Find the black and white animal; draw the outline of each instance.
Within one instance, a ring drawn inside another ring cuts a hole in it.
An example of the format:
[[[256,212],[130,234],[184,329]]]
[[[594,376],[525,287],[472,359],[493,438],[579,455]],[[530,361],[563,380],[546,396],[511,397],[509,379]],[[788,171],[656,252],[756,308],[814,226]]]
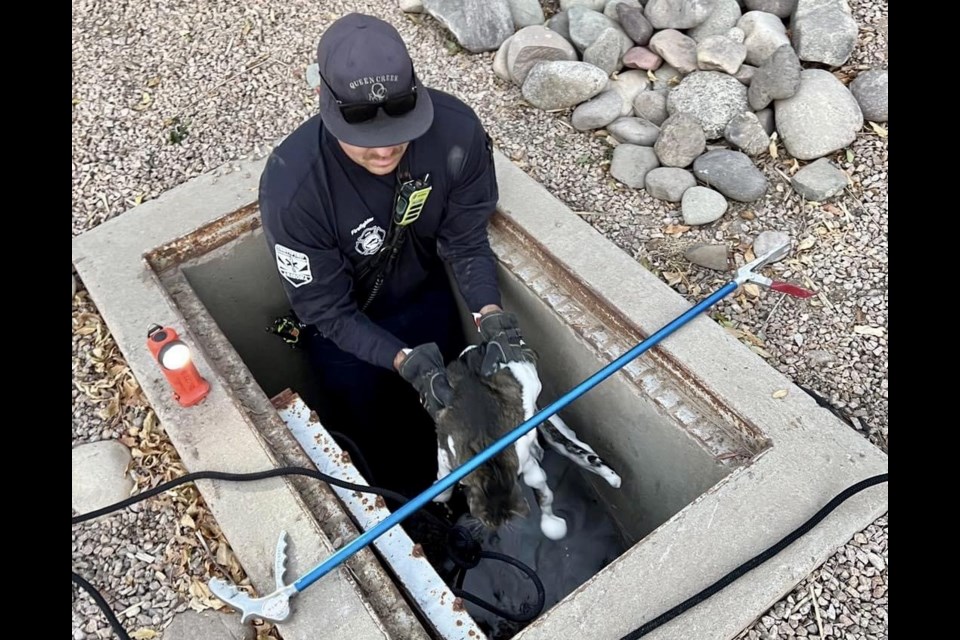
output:
[[[500,366],[492,376],[480,375],[484,354],[483,344],[466,348],[447,368],[448,379],[453,390],[453,404],[439,414],[436,422],[438,442],[438,479],[469,460],[537,412],[537,401],[542,387],[534,362],[511,362]],[[555,415],[517,440],[512,448],[507,448],[461,480],[471,515],[490,529],[496,529],[515,516],[524,517],[529,514],[529,507],[523,497],[518,477],[533,490],[541,512],[540,529],[546,537],[557,541],[566,535],[566,522],[552,512],[553,495],[541,465],[543,450],[537,435],[542,434],[547,444],[579,466],[602,477],[613,487],[619,488],[622,479],[590,446],[580,440],[559,416]],[[452,487],[435,498],[435,502],[447,502],[454,492]]]

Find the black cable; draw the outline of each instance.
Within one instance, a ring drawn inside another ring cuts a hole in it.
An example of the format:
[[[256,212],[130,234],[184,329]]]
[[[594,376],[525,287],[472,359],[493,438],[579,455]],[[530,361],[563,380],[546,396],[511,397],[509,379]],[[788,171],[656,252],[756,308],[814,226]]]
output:
[[[539,616],[545,605],[545,589],[539,577],[533,570],[517,560],[498,552],[482,550],[481,545],[465,527],[456,526],[448,531],[446,547],[449,556],[456,568],[450,579],[453,583],[451,590],[455,595],[471,602],[507,620],[520,623],[529,622]],[[462,589],[467,571],[477,566],[482,559],[490,559],[505,562],[519,569],[533,582],[537,592],[536,604],[525,613],[514,614],[489,603]]]
[[[537,601],[534,607],[525,614],[515,614],[499,608],[461,589],[462,584],[466,571],[461,572],[457,586],[450,589],[455,595],[471,602],[503,618],[513,622],[522,623],[530,622],[539,616],[545,606],[545,590],[541,580],[533,570],[516,559],[497,552],[487,551],[481,551],[480,558],[498,560],[509,564],[521,570],[533,582],[537,592]]]
[[[311,477],[345,489],[376,494],[403,504],[411,500],[401,494],[390,490],[347,482],[312,469],[301,467],[283,467],[264,471],[245,473],[232,473],[212,471],[203,471],[190,473],[109,506],[88,513],[73,517],[72,524],[77,524],[112,512],[186,483],[202,479],[210,479],[236,481],[253,481],[285,475],[301,475]]]
[[[814,527],[839,505],[850,497],[867,488],[887,481],[888,474],[884,473],[863,480],[849,487],[835,497],[824,507],[802,525],[769,548],[743,564],[700,592],[661,615],[624,636],[619,640],[635,640],[645,635],[717,593],[743,575],[765,562],[791,544]]]
[[[864,489],[887,481],[889,474],[881,474],[856,483],[839,494],[806,522],[770,548],[741,565],[702,591],[620,639],[625,640],[636,640],[715,594],[743,575],[770,559],[810,530],[845,500]],[[251,481],[285,475],[302,475],[323,480],[333,485],[350,490],[373,493],[401,503],[407,502],[408,498],[390,490],[351,483],[323,474],[315,470],[301,467],[285,467],[261,472],[243,473],[232,473],[209,471],[191,473],[122,501],[72,519],[72,524],[77,524],[133,504],[185,483],[199,479]],[[542,583],[534,571],[516,559],[495,552],[483,551],[479,557],[499,560],[511,564],[522,571],[533,581],[538,593],[538,605],[530,613],[517,615],[502,610],[458,588],[450,589],[458,596],[514,622],[527,622],[539,616],[544,604],[545,595]],[[129,640],[129,636],[125,633],[102,596],[83,578],[73,572],[73,581],[90,593],[121,640]],[[427,510],[419,513],[445,526],[449,525]],[[463,585],[461,576],[457,585]]]
[[[85,590],[92,597],[107,619],[114,632],[120,640],[132,640],[126,632],[116,616],[110,608],[109,605],[100,593],[87,581],[76,573],[72,571],[72,581]]]
[[[367,482],[376,485],[376,477],[373,473],[356,442],[341,432],[330,430],[326,430],[342,448],[349,449],[349,453],[351,457],[351,461],[357,466],[358,470]]]
[[[411,499],[399,493],[388,489],[351,483],[305,467],[283,467],[265,471],[245,473],[234,473],[211,471],[203,471],[190,473],[108,506],[72,518],[72,524],[78,524],[118,510],[174,488],[185,483],[203,479],[238,481],[255,481],[285,475],[301,475],[321,480],[335,486],[354,491],[375,494],[402,504],[406,503]],[[129,636],[125,633],[103,597],[96,589],[80,576],[74,573],[74,581],[90,593],[99,606],[121,640],[129,640]],[[533,570],[515,559],[505,556],[496,558],[516,566],[533,580],[538,592],[540,607],[530,620],[539,615],[544,603],[544,588],[539,578]],[[455,594],[513,621],[525,621],[488,603],[469,593],[452,590]],[[425,509],[420,509],[415,514],[430,520],[440,527],[449,531],[464,528],[455,526]],[[359,456],[364,465],[363,457]]]

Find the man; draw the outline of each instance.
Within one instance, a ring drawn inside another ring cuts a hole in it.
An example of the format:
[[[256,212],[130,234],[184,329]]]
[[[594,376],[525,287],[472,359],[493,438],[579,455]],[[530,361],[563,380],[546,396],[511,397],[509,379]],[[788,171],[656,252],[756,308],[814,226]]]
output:
[[[485,229],[499,199],[490,140],[475,113],[455,96],[421,86],[399,32],[381,19],[354,13],[336,20],[323,35],[317,49],[320,112],[296,129],[272,154],[261,177],[259,203],[265,235],[293,310],[302,322],[316,329],[307,342],[323,395],[322,407],[314,407],[326,427],[353,438],[374,473],[371,481],[415,496],[436,478],[436,444],[432,419],[452,400],[444,368],[466,345],[446,269],[448,265],[484,341],[493,341],[501,362],[526,358],[515,316],[502,311],[493,253]]]

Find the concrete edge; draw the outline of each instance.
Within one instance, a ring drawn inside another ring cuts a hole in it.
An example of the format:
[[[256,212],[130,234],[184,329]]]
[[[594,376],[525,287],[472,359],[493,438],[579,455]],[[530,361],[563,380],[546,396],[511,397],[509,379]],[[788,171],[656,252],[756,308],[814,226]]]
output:
[[[706,317],[691,322],[659,347],[701,380],[708,380],[721,398],[772,437],[774,447],[749,466],[734,473],[565,600],[522,634],[523,639],[546,637],[544,630],[566,627],[571,633],[603,629],[604,637],[618,637],[695,592],[747,558],[740,555],[746,548],[758,553],[800,523],[843,488],[867,476],[886,471],[888,457],[807,397],[804,393]],[[245,163],[245,170],[219,177],[201,176],[73,240],[74,263],[119,344],[139,344],[147,324],[154,321],[184,329],[182,319],[159,293],[147,289],[140,255],[171,237],[172,228],[181,236],[256,200],[256,183],[264,160]],[[558,262],[577,273],[584,282],[649,334],[691,305],[603,237],[497,151],[496,160],[501,193],[500,210],[546,247]],[[755,618],[737,612],[744,602],[772,604],[842,544],[886,510],[886,487],[871,488],[843,505],[819,527],[782,554],[705,603],[652,634],[652,638],[729,638]],[[167,398],[168,389],[145,350],[125,354],[164,425],[183,420],[196,428],[203,406],[184,412]],[[189,468],[207,468],[230,457],[218,451],[216,440],[195,439],[186,428],[174,442]],[[685,559],[627,597],[620,587],[626,580],[633,584],[653,565],[662,564],[671,556]],[[269,536],[254,553],[271,558],[275,537]],[[157,215],[157,223],[144,234],[142,216]],[[740,548],[745,533],[739,525],[747,521],[755,535]],[[789,389],[788,397],[775,401],[772,390]],[[711,558],[698,557],[695,549],[714,548]],[[99,252],[110,253],[109,265],[96,257]],[[204,375],[211,371],[205,360],[197,359]],[[213,392],[206,402],[210,408],[218,394]],[[304,593],[294,607],[303,606]]]
[[[184,319],[143,258],[144,254],[161,244],[187,234],[243,206],[256,201],[256,183],[264,160],[242,163],[241,170],[224,176],[203,175],[74,239],[73,263],[150,403],[188,470],[258,471],[278,466]],[[287,480],[279,478],[253,483],[198,481],[198,488],[259,594],[270,593],[274,588],[273,559],[280,530],[288,531],[287,580],[302,576],[334,551],[332,546]],[[390,637],[347,570],[342,568],[293,598],[289,621],[278,625],[286,640],[315,639],[317,629],[324,629],[324,638],[352,640]],[[153,323],[174,327],[192,347],[197,368],[213,387],[208,397],[196,407],[183,409],[171,397],[170,388],[146,348],[146,328]]]
[[[788,534],[849,485],[887,470],[887,456],[825,409],[704,314],[691,322],[656,347],[690,375],[708,384],[718,399],[771,438],[773,446],[715,486],[517,636],[518,640],[574,638],[576,634],[603,629],[603,637],[617,638],[676,605]],[[650,335],[693,305],[604,237],[499,152],[495,158],[500,188],[500,212],[538,242],[559,264],[575,274],[585,286],[633,321],[642,334]],[[847,541],[887,510],[887,485],[879,485],[852,497],[805,537],[722,592],[649,635],[652,639],[731,639]],[[774,391],[788,389],[786,398],[775,399]],[[712,549],[710,557],[703,557],[702,549]]]

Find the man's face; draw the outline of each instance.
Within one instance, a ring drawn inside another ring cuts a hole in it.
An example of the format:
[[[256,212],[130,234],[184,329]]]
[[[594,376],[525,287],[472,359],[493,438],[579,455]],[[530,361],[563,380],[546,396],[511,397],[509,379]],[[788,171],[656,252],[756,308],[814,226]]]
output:
[[[409,144],[409,141],[397,146],[370,148],[351,145],[342,141],[338,141],[345,154],[352,160],[374,175],[386,175],[392,172],[398,165]]]

